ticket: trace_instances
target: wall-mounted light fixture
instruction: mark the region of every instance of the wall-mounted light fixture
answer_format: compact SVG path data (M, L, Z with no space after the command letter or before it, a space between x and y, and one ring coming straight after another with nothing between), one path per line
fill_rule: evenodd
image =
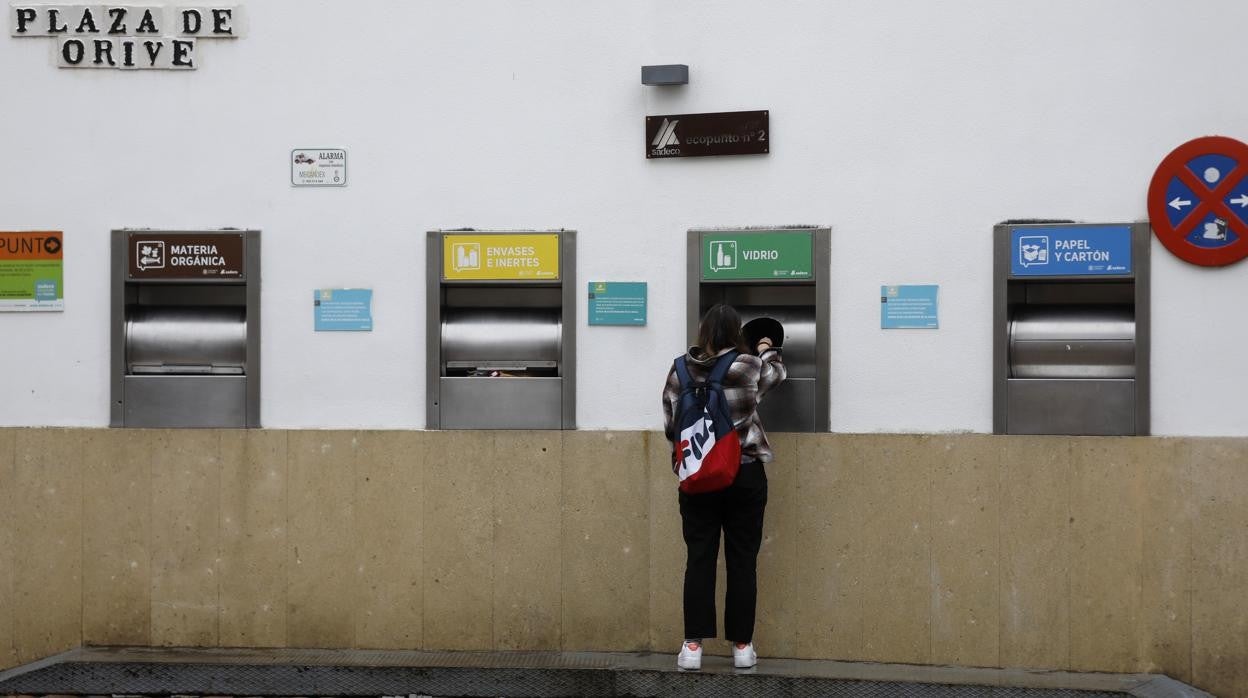
M669 65L658 65L642 66L642 84L651 86L684 85L689 83L689 66L682 64L671 64Z

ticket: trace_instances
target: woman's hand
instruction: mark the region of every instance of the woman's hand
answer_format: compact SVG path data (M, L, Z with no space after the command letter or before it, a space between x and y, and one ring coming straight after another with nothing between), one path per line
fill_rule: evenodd
M770 349L771 349L773 344L771 339L763 336L758 342L756 349L758 355L760 355Z

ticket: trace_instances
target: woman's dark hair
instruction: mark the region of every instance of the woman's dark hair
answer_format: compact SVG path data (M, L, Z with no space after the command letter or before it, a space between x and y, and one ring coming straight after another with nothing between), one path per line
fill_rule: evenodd
M698 332L697 345L705 351L713 354L730 347L741 353L748 353L748 348L742 332L740 316L732 306L724 304L716 304L703 315Z

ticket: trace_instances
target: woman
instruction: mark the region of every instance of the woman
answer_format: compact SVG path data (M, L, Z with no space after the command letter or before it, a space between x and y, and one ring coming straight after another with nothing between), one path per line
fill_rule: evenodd
M724 537L727 580L725 635L733 644L734 666L747 669L758 663L752 640L755 618L757 556L761 545L763 519L767 496L767 481L764 466L773 456L756 409L763 396L787 376L779 350L770 337L760 338L755 347L747 347L738 313L731 306L719 304L708 310L701 320L696 346L690 348L685 360L692 381L705 381L718 357L731 350L740 352L727 371L723 390L741 446L741 468L734 482L727 489L701 494L678 493L683 533L688 552L684 583L684 642L678 658L679 669L700 670L703 638L717 636L715 600L716 569L721 529ZM666 436L675 439L674 413L681 393L674 366L667 376L663 397Z

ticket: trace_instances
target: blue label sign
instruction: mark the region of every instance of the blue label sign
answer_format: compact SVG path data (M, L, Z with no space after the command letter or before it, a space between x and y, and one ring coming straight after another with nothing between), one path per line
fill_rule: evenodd
M372 331L373 325L371 311L372 289L321 289L314 291L314 316L315 332L331 331Z
M894 286L881 286L881 329L938 329L938 285L898 285Z
M589 325L645 326L647 319L647 284L643 282L589 282L588 290Z
M35 301L49 301L53 302L57 300L59 296L57 286L58 282L54 279L40 279L35 281Z
M1123 275L1132 273L1131 240L1131 227L1127 225L1086 226L1019 227L1011 230L1011 271L1014 276Z

